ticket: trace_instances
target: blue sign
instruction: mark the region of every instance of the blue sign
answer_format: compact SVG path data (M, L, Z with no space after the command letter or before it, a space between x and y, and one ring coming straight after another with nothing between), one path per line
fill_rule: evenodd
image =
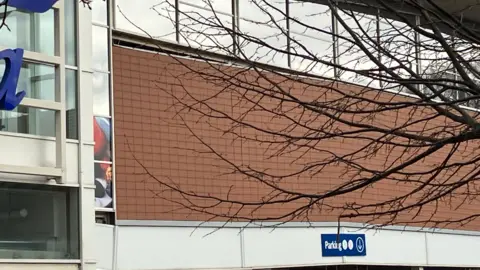
M332 257L355 256L366 256L366 239L365 234L321 234L322 252L322 257Z
M0 51L0 59L5 60L5 70L2 79L0 83L0 110L11 110L15 109L26 95L25 91L16 92L18 80L20 74L23 58L24 49L8 49L6 50Z
M8 1L7 5L16 8L36 13L42 13L47 11L53 7L53 5L59 0L8 0Z

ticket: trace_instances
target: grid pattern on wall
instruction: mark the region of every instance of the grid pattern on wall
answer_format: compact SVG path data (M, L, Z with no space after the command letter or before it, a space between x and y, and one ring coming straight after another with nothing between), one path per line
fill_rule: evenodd
M335 68L331 65L325 65L320 62L324 61L356 69L369 69L376 66L365 53L356 48L348 39L350 34L342 27L327 5L305 1L289 0L268 1L262 0L233 0L229 1L215 0L146 0L139 2L124 0L115 0L115 15L114 26L117 30L129 32L202 49L206 51L237 56L242 59L259 62L330 78L336 78L356 84L400 91L404 89L395 83L382 82L360 74ZM361 30L351 15L338 10L339 14L354 31L360 32L364 30L380 43L384 42L394 44L387 50L399 59L427 78L450 77L458 77L453 66L444 67L440 61L431 60L445 58L445 54L435 49L421 49L413 44L401 46L403 40L418 40L425 44L434 43L434 40L427 39L411 29L408 25L396 19L390 14L380 14L384 12L371 8L366 8L354 13L361 26ZM381 58L385 65L396 66L396 62L383 56L375 45L365 42L368 50ZM465 98L460 91L445 92L446 97L453 99ZM410 13L407 17L415 24L419 25L420 19ZM469 101L465 105L479 108L478 102ZM392 29L396 29L402 33L392 36ZM234 33L239 31L243 33L242 38ZM237 29L230 33L224 28ZM334 34L347 39L334 38ZM245 36L249 36L253 39L248 41ZM267 48L271 45L275 50ZM461 40L462 44L469 43ZM217 27L221 23L224 27ZM313 61L308 58L318 59Z
M111 66L110 62L111 34L110 24L111 18L109 14L109 1L94 1L92 5L92 60L93 80L92 85L93 89L93 124L95 145L94 150L94 179L96 188L95 191L95 204L97 211L105 211L109 212L114 211L113 166L112 116L111 87Z

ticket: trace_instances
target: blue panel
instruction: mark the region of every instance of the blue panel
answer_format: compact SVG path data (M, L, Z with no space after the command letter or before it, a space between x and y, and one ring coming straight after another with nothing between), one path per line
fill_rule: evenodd
M362 256L366 256L366 239L365 234L321 234L322 256L325 257Z
M37 13L42 13L47 11L59 0L8 0L8 6L9 6L24 10Z
M5 70L2 79L0 83L0 110L12 110L16 108L20 103L26 94L24 90L16 94L16 90L22 64L24 51L21 49L16 49L14 50L8 49L6 50L0 51L0 59L5 60Z

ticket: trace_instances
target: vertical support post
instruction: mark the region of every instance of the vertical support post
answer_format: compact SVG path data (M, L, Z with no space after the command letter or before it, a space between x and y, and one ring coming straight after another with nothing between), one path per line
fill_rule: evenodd
M339 34L338 27L338 22L332 10L330 10L330 12L332 19L332 28L333 36L332 34L333 48L333 60L334 64L338 65L339 63L339 49L338 40L339 40L337 36ZM334 77L335 79L339 79L340 75L337 67L334 67ZM336 9L336 6L330 5L330 9Z
M291 61L292 63L291 54L291 41L290 22L290 5L289 0L286 0L285 3L286 22L287 36L287 49L288 55L287 60L287 64L289 68L292 68Z
M55 94L57 103L58 101L61 105L61 109L55 112L56 156L56 167L62 169L62 176L56 181L59 183L64 183L66 176L66 126L65 95L66 97L65 84L66 77L65 70L65 27L64 23L65 19L64 5L64 1L58 1L55 6L57 12L55 33L56 31L56 37L55 47L56 53L62 60L60 64L56 66L56 76L55 80L56 92Z
M112 180L112 185L113 191L112 196L113 202L112 207L114 211L114 221L116 225L116 216L115 212L116 208L116 193L115 182L116 178L115 155L116 154L115 147L115 138L114 103L114 97L113 64L113 35L112 31L113 19L113 5L112 0L107 3L108 29L108 33L109 39L108 46L109 76L109 84L110 86L109 91L110 109L111 139L111 143L112 173L113 171Z

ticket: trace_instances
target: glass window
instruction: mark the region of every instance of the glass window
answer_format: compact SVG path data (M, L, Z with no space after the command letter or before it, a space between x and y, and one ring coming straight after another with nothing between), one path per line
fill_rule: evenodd
M111 121L109 118L101 117L94 117L93 130L94 128L94 140L95 144L94 151L94 158L96 161L107 162L112 162L112 156L111 133Z
M26 107L21 105L12 111L0 111L0 130L9 132L54 137L55 135L55 112L50 110L41 109Z
M95 207L100 208L113 208L113 178L112 165L109 163L99 163L94 163L95 183Z
M341 18L346 24L347 28L343 27L340 21L338 22L339 26L339 39L338 43L339 57L339 64L354 71L339 70L339 75L342 80L362 85L373 87L379 87L379 81L375 80L368 76L361 75L359 71L366 72L370 72L375 69L377 69L377 65L370 59L368 55L353 39L354 36L358 38L363 46L365 46L369 53L378 58L378 48L376 44L377 35L377 19L376 15L372 15L345 10L343 11L338 11ZM352 34L347 30L353 30Z
M476 72L480 71L480 62L477 60L480 59L480 47L476 44L463 39L455 38L455 51L460 54L463 58L465 62L461 63L464 70L473 81L475 83L480 86L480 76ZM458 91L458 99L464 99L469 98L469 100L463 104L470 107L476 108L480 108L480 99L477 95L475 98L472 98L473 94L466 91ZM461 80L461 75L457 74L456 80ZM458 85L456 86L464 88L464 85ZM469 65L473 68L471 69L466 67Z
M65 41L66 65L76 66L76 39L77 41L76 35L77 31L76 30L76 12L77 0L65 0ZM95 3L99 1L94 1Z
M419 49L420 57L419 61L422 68L422 74L428 76L432 76L437 77L446 72L453 73L455 72L453 67L452 62L449 57L442 45L436 40L419 33L420 37ZM445 34L441 36L444 38L448 44L453 45L451 40L449 36ZM433 31L426 29L422 29L428 32L433 35Z
M78 139L78 112L77 105L78 107L77 100L77 70L71 70L67 69L66 72L66 114L67 134L67 138L72 139Z
M35 185L1 182L0 187L0 229L0 258L7 259L79 259L78 216L78 195L75 188L56 187L45 185Z
M203 49L203 50L227 54L233 54L233 40L232 33L230 33L225 28L232 29L233 16L224 15L216 11L212 11L210 7L196 6L185 3L180 5L180 12L179 29L181 38L181 42L190 46Z
M450 58L441 44L436 40L419 33L419 37L420 41L418 45L419 47L419 63L421 68L420 73L425 79L456 79L457 73ZM429 84L424 86L424 92L428 95L433 94L432 89L427 86L430 86L438 90L442 89L444 86L449 84L449 82L439 81L437 85ZM444 38L449 46L455 47L453 39L445 34L438 38ZM444 91L444 96L452 99L456 99L456 92L452 91ZM431 33L433 36L433 31L424 28L425 31Z
M109 79L109 73L103 73L95 72L93 75L93 111L94 115L110 116L110 103L109 84L110 86Z
M55 10L50 10L44 13L29 13L12 8L8 8L7 22L8 28L3 26L0 30L0 44L10 48L22 48L25 50L46 54L51 56L55 54Z
M40 64L30 63L23 61L17 86L17 92L26 91L26 97L30 98L55 101L55 67L52 65L44 65ZM2 78L5 70L5 61L0 59L0 73Z
M116 28L127 31L143 35L146 35L145 32L154 38L158 38L176 41L175 26L175 0L160 1L156 0L143 0L139 1L125 0L116 0L116 7L115 24Z
M380 51L381 62L388 67L393 69L396 74L401 76L406 79L410 78L411 76L407 69L410 69L416 72L417 67L416 62L416 50L415 31L407 24L398 20L388 19L390 18L381 17L379 23L379 33L380 45L383 51ZM403 88L399 84L394 82L392 83L383 82L382 88L387 89L395 89L400 90ZM408 68L398 68L403 64ZM382 52L387 50L388 54Z
M95 206L98 208L109 208L113 207L113 181L112 162L111 123L111 119L103 117L94 117L93 127L94 133L94 140L95 144L94 149L94 157L95 161L94 166L94 182L96 187L95 190Z
M94 0L96 1L92 1L91 5L92 9L92 20L94 23L98 23L104 25L108 25L108 20L107 7L108 1L104 0Z
M208 10L212 11L212 7L218 14L230 15L233 14L232 9L232 1L218 0L180 0L180 3L188 4L192 6L194 6Z
M290 15L290 37L291 65L292 69L314 73L322 76L333 77L334 73L333 67L319 62L322 61L333 63L333 53L332 18L330 10L328 6L312 3L300 2L291 0L289 9Z
M240 18L239 27L241 35L239 42L240 57L254 61L286 67L288 63L286 24L286 18L285 13L286 5L284 0L274 1L247 0L239 2L239 12Z
M109 49L108 32L108 28L101 27L97 26L92 26L92 69L99 71L109 71Z

